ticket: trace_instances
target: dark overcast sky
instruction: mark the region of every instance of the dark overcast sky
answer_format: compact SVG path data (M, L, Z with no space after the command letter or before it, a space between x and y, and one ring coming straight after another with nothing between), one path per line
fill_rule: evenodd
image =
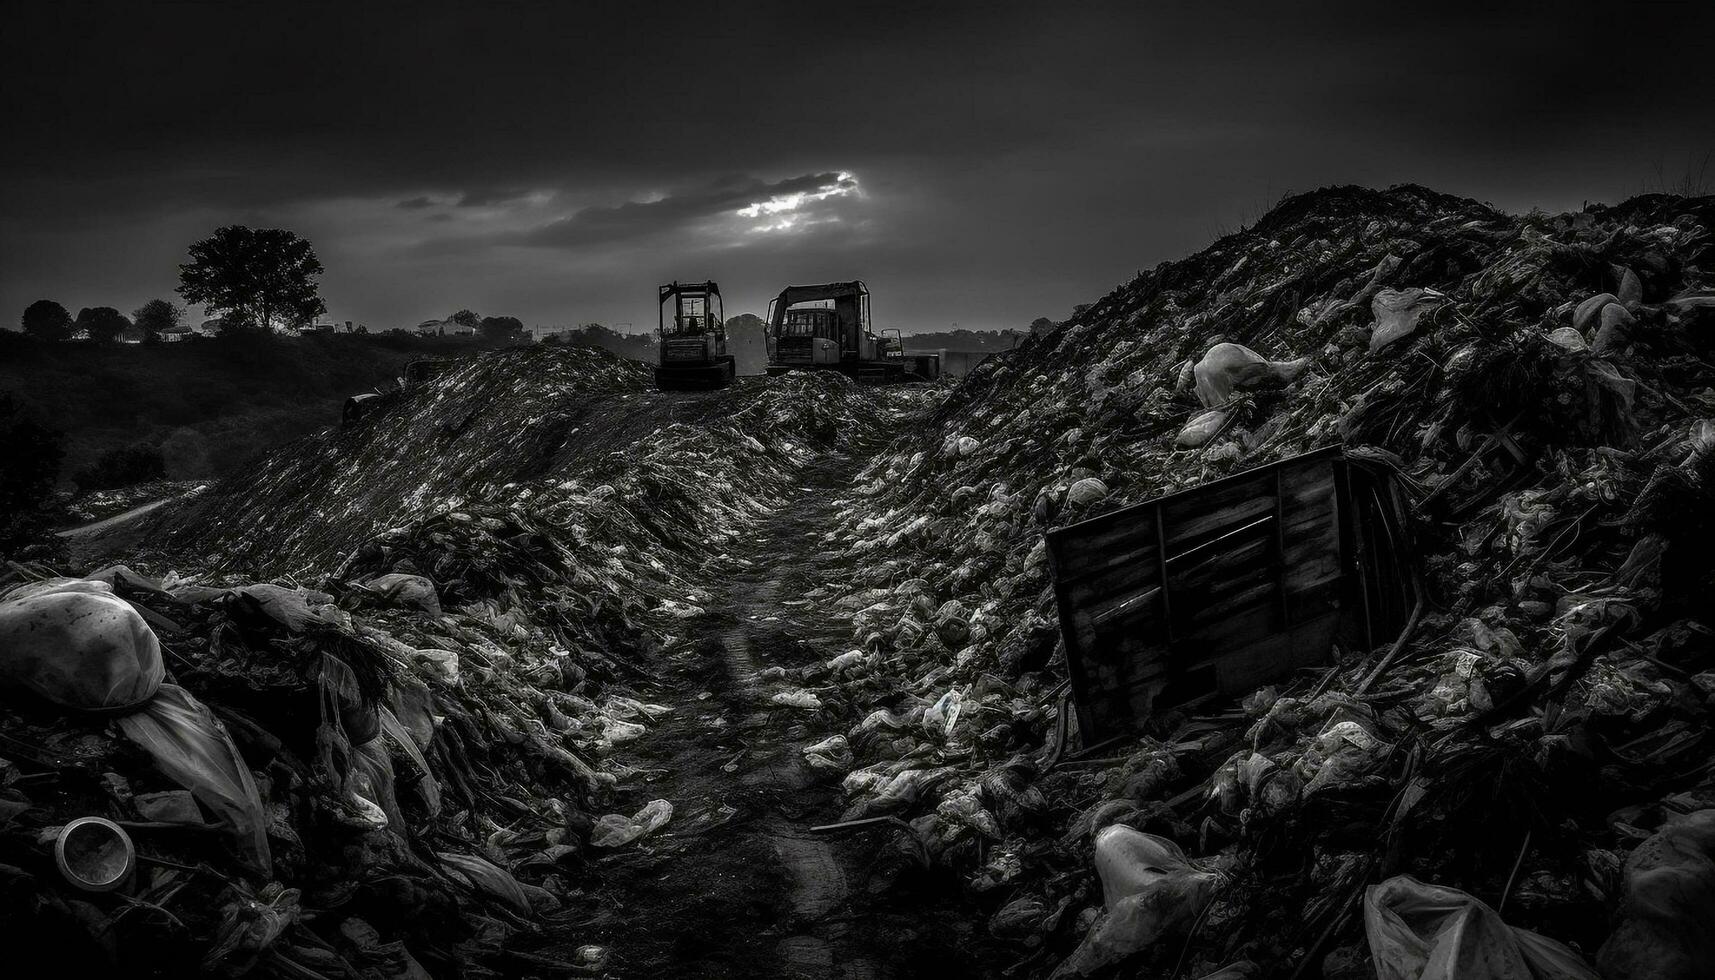
M1062 316L1143 268L1197 249L1287 192L1334 183L1419 182L1516 210L1618 200L1694 169L1715 146L1715 3L1407 5L1400 4L902 3L709 3L669 8L638 2L468 5L133 3L40 3L9 11L1 41L7 150L0 159L0 307L10 328L31 300L131 308L172 290L187 244L228 222L289 228L311 239L327 269L322 292L333 317L399 327L465 307L545 325L592 321L653 325L654 285L673 278L721 280L731 313L757 310L786 283L867 278L881 328L1022 327L1038 315Z

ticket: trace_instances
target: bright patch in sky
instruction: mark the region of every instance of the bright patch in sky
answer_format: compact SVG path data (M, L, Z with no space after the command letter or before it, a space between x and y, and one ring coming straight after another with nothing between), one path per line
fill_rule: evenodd
M774 220L752 226L751 230L755 232L788 231L800 225L800 212L805 206L833 198L850 196L859 194L859 181L850 172L838 172L837 179L814 190L772 196L767 201L754 202L735 212L742 218L756 218L766 216L780 216Z

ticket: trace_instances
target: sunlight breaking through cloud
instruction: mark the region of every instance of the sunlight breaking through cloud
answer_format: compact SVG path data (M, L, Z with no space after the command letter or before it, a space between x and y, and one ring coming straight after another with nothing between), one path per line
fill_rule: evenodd
M751 226L750 231L760 233L796 230L811 224L820 224L823 220L807 219L802 212L805 206L835 198L861 195L859 181L851 172L840 171L833 181L823 184L812 190L775 195L764 201L754 202L736 210L737 215L744 218L774 217L774 220Z

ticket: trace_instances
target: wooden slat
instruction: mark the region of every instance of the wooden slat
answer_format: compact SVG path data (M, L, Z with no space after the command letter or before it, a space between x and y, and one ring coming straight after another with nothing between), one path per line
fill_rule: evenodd
M1162 519L1166 530L1166 547L1169 560L1206 539L1218 537L1228 530L1248 523L1275 511L1272 494L1243 500L1217 510L1207 511L1175 521L1171 516L1164 514Z

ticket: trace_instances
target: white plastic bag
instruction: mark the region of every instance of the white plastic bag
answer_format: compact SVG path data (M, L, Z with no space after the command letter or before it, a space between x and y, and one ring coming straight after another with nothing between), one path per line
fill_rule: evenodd
M1598 975L1573 951L1559 943L1525 930L1509 927L1491 908L1459 889L1427 884L1404 874L1367 888L1364 901L1366 933L1379 980L1599 980Z
M222 723L190 693L173 684L162 684L146 707L116 720L116 725L124 735L148 753L165 775L186 789L229 824L235 836L238 854L245 865L265 875L271 871L271 859L266 834L266 817L253 777Z
M165 677L158 639L137 610L115 594L107 583L70 579L55 579L14 589L0 604L0 690L24 691L67 709L112 713L137 709L152 697Z
M612 848L623 846L650 834L667 824L673 813L673 805L665 800L653 800L630 818L620 814L607 814L597 820L591 832L590 846Z
M1054 977L1089 976L1145 948L1164 936L1185 930L1212 897L1222 877L1218 871L1202 868L1191 862L1174 842L1121 825L1112 825L1099 831L1095 840L1095 864L1102 883L1106 914L1092 926L1079 948L1056 970Z

